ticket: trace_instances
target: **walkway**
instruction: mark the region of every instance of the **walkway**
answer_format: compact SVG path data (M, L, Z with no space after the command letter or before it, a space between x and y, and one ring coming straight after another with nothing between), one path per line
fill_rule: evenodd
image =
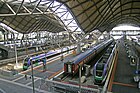
M122 39L119 46L118 60L115 74L113 83L112 88L112 92L115 93L140 93L140 89L138 89L137 85L138 84L134 82L133 78L135 74L134 72L136 68L137 67L131 66L130 67L129 59L128 59L124 44L124 42Z

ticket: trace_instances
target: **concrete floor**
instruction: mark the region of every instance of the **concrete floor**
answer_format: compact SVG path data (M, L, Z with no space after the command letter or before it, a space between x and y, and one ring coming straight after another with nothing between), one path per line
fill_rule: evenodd
M112 88L112 92L115 93L140 93L140 89L138 89L137 85L138 84L134 82L133 77L135 76L135 72L136 68L135 66L131 66L129 62L129 59L128 59L124 44L124 42L122 39L119 45L119 50L118 59L117 66L115 74Z

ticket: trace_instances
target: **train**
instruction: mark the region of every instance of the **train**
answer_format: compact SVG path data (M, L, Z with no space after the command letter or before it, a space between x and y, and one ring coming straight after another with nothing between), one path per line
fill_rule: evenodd
M46 53L41 54L30 57L28 57L28 56L24 58L23 63L23 71L27 70L31 65L31 63L30 59L32 59L33 64L36 65L37 65L41 62L44 62L42 63L46 62L46 58L47 59L54 56L61 55L59 54L67 52L76 48L77 47L73 46L70 48L71 47L66 47L61 50L61 49L54 51L50 51Z
M112 38L110 39L105 41L97 45L92 47L83 53L80 54L76 56L70 60L69 60L66 62L64 62L64 73L66 73L73 74L73 75L77 73L78 71L79 66L83 66L84 64L89 62L93 57L104 49L114 41L114 39Z
M101 57L96 63L93 67L93 71L94 83L97 84L103 85L104 84L109 72L112 62L117 52L117 45L114 41L114 44L113 42Z
M30 57L26 57L23 62L23 69L24 71L28 69L31 65L31 63L30 59L32 59L33 64L35 64L37 66L39 62L45 62L47 60L45 59L56 55L57 53L58 55L57 51L55 52L50 51L50 52L42 54L35 56Z

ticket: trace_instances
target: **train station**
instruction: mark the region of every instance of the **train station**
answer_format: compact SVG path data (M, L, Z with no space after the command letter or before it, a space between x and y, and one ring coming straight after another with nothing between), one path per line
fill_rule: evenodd
M140 0L0 0L0 93L140 93Z

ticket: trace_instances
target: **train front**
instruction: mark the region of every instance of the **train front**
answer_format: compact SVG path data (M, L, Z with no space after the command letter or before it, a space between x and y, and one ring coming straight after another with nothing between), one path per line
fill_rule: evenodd
M99 64L95 64L93 73L94 77L94 83L97 84L103 84L104 82L105 77L104 72L105 74L104 68L105 64L103 63L97 63Z
M73 61L69 61L65 63L64 64L64 72L66 73L73 74L74 72L75 67L74 69L75 65L74 66Z

